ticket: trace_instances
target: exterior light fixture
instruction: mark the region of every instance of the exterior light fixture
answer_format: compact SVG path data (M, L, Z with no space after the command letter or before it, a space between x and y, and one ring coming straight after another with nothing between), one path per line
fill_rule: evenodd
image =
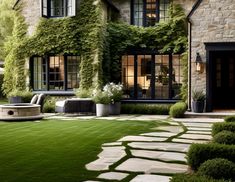
M196 66L196 71L200 73L203 73L204 69L204 64L201 57L199 53L197 51L196 56L196 62L195 60Z

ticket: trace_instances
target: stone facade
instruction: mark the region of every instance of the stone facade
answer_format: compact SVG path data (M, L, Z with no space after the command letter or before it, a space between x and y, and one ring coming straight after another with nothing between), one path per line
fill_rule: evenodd
M235 42L235 5L234 0L204 0L200 5L195 11L191 18L192 26L192 47L191 45L192 50L191 54L192 70L192 90L196 89L203 89L206 93L206 70L202 73L195 72L196 68L195 67L196 53L199 52L203 62L206 62L206 52L204 43L213 42Z
M41 0L21 0L22 6L22 13L25 18L26 22L28 26L28 34L31 35L32 35L35 29L35 27L41 16Z

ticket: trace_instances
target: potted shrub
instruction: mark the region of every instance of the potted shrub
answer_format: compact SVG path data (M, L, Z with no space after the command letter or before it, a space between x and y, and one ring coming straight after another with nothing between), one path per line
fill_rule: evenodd
M14 90L12 91L8 94L8 97L9 103L29 103L33 95L33 93L29 91Z
M123 88L122 84L116 84L111 82L111 83L106 84L103 90L110 96L111 102L109 106L109 114L112 115L118 115L120 114L121 106L121 102L120 102L122 98L123 92Z
M96 116L100 117L103 116L108 116L109 114L109 104L111 103L111 99L107 92L99 90L96 90L93 94L93 100L96 104Z
M205 93L201 90L196 90L198 91L193 91L192 96L193 101L192 102L192 106L193 112L198 113L202 113L204 110L205 101L206 97Z

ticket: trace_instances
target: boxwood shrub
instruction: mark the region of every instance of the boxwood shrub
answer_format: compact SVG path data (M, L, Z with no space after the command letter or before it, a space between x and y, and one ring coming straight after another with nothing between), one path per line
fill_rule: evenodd
M199 168L198 171L198 175L206 176L210 177L214 179L220 179L235 180L235 164L232 162L226 159L219 158L215 158L215 159L208 160L203 163Z
M224 121L227 122L235 122L235 115L231 116L229 116L225 117Z
M174 175L171 180L171 182L227 182L224 180L219 180L213 179L209 177L196 175L194 174L195 175L183 174L176 174L178 175Z
M42 112L45 113L55 113L55 108L56 98L52 97L48 97L50 96L46 97L45 101L44 102Z
M228 145L213 143L210 143L206 144L193 144L191 145L187 154L187 159L188 163L191 167L193 170L197 170L200 165L204 162L210 159L218 158L222 158L227 159L233 162L235 162L235 145Z
M213 136L222 131L225 130L233 132L235 132L235 121L234 123L232 122L227 123L225 122L222 122L218 123L214 123L212 127L212 134Z
M235 132L228 131L224 130L225 131L222 131L216 134L213 138L213 142L223 144L231 145L235 145Z
M173 105L167 104L122 104L121 107L121 113L124 114L146 114L155 115L153 114L160 115L168 115L170 108Z
M184 113L186 112L187 108L187 106L185 102L179 102L177 103L172 106L171 105L170 111L169 113L171 117L178 118L184 117Z

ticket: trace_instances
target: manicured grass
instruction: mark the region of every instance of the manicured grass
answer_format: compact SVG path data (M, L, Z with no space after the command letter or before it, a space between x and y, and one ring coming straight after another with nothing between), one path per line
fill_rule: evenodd
M67 121L45 120L41 122L21 122L15 123L0 122L0 182L73 182L82 181L95 178L100 173L88 171L84 168L86 164L93 161L97 158L97 154L101 151L101 145L106 142L113 142L119 139L123 136L137 134L149 131L153 128L159 125L160 122L132 121L119 121L97 120L79 120Z
M8 102L7 98L0 98L0 105L3 104L7 104Z

